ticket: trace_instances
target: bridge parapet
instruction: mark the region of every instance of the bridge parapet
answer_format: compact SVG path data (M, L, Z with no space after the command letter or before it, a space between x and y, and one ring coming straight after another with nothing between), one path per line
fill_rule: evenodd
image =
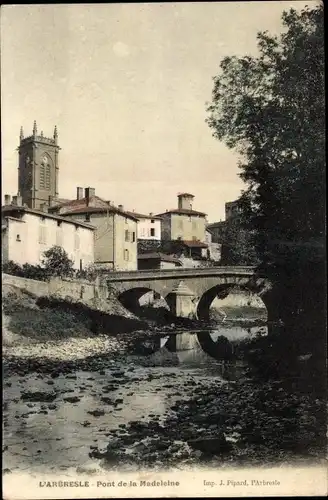
M249 277L253 276L256 270L256 266L216 266L218 267L206 268L185 268L173 269L153 270L131 271L114 271L102 276L102 279L108 282L114 282L135 281L169 279L176 278L178 279L203 277L201 278L219 276L223 275L228 276L245 276Z

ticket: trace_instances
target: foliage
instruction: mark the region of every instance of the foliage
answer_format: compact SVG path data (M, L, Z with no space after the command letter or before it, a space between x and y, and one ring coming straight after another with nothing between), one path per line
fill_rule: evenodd
M100 270L97 270L95 266L91 264L90 265L81 270L77 271L76 274L76 278L83 279L91 281L94 281L101 272Z
M221 265L254 265L258 264L258 258L254 243L255 233L249 229L244 227L242 215L234 216L227 220L221 237L222 248L221 255Z
M26 263L22 266L12 261L7 261L9 262L4 263L2 267L2 272L12 275L40 281L45 281L48 277L46 270L39 265L34 265Z
M42 267L39 265L33 265L25 263L22 267L22 273L25 278L33 279L35 280L44 281L48 278L48 274L46 270Z
M30 279L39 280L44 281L54 276L65 277L72 277L75 273L73 266L73 261L69 259L68 255L64 249L58 246L54 246L45 252L44 253L44 258L41 265L34 265L26 263L21 266L13 261L8 261L2 265L2 272L13 275Z
M22 276L22 269L20 265L11 260L2 264L2 272L10 275L21 276Z
M323 28L323 7L319 6L311 10L307 8L299 12L292 9L281 16L285 32L279 37L273 36L266 32L258 34L258 57L225 57L221 63L221 73L215 77L212 102L208 107L208 124L213 129L215 137L223 141L241 155L240 176L247 186L241 197L244 227L252 232L257 253L266 272L280 287L281 313L287 321L292 317L305 318L311 315L311 320L321 314L324 309L324 284L325 172L324 59Z
M67 253L62 247L58 246L53 246L48 250L44 252L44 258L42 262L44 269L48 276L70 277L74 275L73 261L69 258Z

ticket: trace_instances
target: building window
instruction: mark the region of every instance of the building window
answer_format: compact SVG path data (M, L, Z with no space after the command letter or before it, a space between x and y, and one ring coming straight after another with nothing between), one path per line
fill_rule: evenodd
M124 249L124 259L125 261L129 261L129 253L128 249Z
M57 221L57 226L60 227L61 227L62 222L61 221Z
M128 242L129 240L129 231L127 230L125 230L125 241Z
M151 222L152 224L156 222L155 221L154 219L151 219Z
M193 241L197 241L197 237L196 236L192 236L192 239Z
M16 241L21 242L21 239L19 234L17 234L16 239Z
M192 223L192 229L196 229L197 228L197 224L195 220L193 220Z
M155 228L151 228L150 233L151 237L155 237Z
M50 171L50 167L49 163L46 167L45 178L45 185L46 189L50 190L50 182L51 178Z
M125 224L129 223L128 222L128 219L126 217L125 219Z
M41 164L40 167L40 180L39 184L42 189L45 187L45 166Z
M136 234L134 231L132 234L132 242L135 242L136 240Z
M75 251L78 251L80 248L80 239L79 234L75 233L74 245Z
M44 226L40 226L39 229L39 244L46 244L46 227Z
M183 221L181 218L178 222L178 227L179 229L183 229Z
M56 245L58 246L62 246L62 229L60 225L58 228L57 226L56 239Z

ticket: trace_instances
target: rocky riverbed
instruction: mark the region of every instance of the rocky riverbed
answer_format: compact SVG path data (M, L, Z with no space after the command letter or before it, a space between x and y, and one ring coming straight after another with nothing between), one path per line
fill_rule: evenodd
M152 468L189 468L201 464L207 467L239 466L253 464L258 466L295 461L304 463L323 462L325 454L325 406L322 400L290 393L279 381L260 383L247 378L242 366L236 373L236 366L221 363L194 349L189 352L171 353L164 347L149 356L132 355L123 337L115 338L103 335L95 338L37 343L27 346L6 346L4 352L4 451L3 462L6 473L27 471L31 473L63 471L77 473L120 469L129 470Z

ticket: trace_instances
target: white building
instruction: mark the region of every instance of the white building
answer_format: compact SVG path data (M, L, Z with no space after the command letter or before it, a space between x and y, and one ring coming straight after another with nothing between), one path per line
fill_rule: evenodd
M126 212L129 214L137 218L138 220L138 239L143 240L157 240L157 241L161 240L161 217L156 216L152 213L146 215L134 212Z
M2 263L13 261L20 265L27 264L40 265L43 259L43 253L55 245L62 247L73 262L75 269L82 269L89 265L94 263L94 227L83 222L69 219L26 207L21 205L21 198L14 196L12 204L6 195L6 204L2 208Z

